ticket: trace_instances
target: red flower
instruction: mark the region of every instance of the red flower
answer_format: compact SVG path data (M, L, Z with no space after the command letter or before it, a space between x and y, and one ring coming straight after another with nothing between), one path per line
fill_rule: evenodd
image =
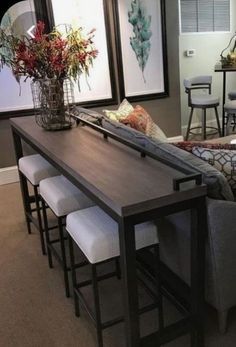
M38 22L35 29L34 34L34 40L37 42L41 40L42 39L45 27L45 23L41 21L38 21Z
M11 35L7 35L0 27L0 34L1 44L6 47L11 54L11 58L0 54L0 69L2 64L10 66L18 80L22 74L27 77L42 78L58 78L71 77L76 80L81 73L89 74L88 73L93 60L97 56L98 52L94 47L92 41L94 29L84 38L82 28L74 29L70 28L63 34L55 28L50 34L44 33L45 25L43 22L39 21L36 26L34 33L34 38L23 37L23 38L14 37Z
M91 51L91 54L92 58L96 58L99 52L96 48L95 50Z

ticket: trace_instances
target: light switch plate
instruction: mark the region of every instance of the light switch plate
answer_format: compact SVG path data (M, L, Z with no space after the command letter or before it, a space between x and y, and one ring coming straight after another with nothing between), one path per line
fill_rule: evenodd
M190 49L186 50L186 56L188 57L192 57L196 55L196 50L194 49Z

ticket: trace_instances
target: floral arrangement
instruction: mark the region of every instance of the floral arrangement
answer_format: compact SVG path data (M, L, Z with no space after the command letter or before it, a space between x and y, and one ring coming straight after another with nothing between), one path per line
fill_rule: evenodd
M236 31L233 36L231 38L229 42L229 43L225 49L223 49L220 55L221 59L222 66L225 67L235 66L236 64ZM229 51L227 55L225 57L223 54L228 48L229 50ZM233 47L231 47L231 45L233 42Z
M97 55L98 51L94 47L93 39L95 28L85 36L83 33L82 28L74 29L71 27L67 27L63 35L56 27L49 33L45 33L45 24L39 20L36 26L33 39L25 36L19 38L11 34L7 34L5 30L0 29L0 69L5 65L11 68L16 79L19 83L21 75L34 80L43 79L56 79L73 78L75 81L82 73L89 74L89 69Z

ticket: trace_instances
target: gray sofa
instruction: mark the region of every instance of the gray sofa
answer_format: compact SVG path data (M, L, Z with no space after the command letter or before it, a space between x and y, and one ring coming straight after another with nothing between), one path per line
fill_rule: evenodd
M227 320L227 315L230 308L236 305L236 205L232 191L224 175L207 163L190 153L178 148L171 144L148 138L143 134L117 122L111 121L98 114L93 113L93 116L98 120L103 127L126 138L147 149L161 157L169 160L185 168L189 168L201 173L203 178L203 182L207 185L207 207L208 229L206 244L206 300L210 304L218 311L219 323L219 328L222 333L226 332ZM190 211L186 211L157 220L159 236L161 256L162 260L167 266L187 283L190 283L190 273L189 269L190 259Z

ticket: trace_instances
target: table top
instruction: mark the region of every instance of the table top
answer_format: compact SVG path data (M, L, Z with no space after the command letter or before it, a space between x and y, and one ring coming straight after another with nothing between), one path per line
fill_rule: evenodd
M223 67L221 63L216 63L214 70L216 72L231 72L236 71L236 65L234 66L225 66Z
M141 158L140 153L126 146L111 139L105 140L102 134L86 126L73 128L69 130L50 132L52 131L45 131L36 124L34 117L20 117L11 119L11 125L16 132L39 153L56 167L69 179L98 204L114 217L124 217L133 215L193 198L205 195L206 191L206 186L196 186L186 189L177 192L173 190L173 178L185 177L183 173L149 157Z

